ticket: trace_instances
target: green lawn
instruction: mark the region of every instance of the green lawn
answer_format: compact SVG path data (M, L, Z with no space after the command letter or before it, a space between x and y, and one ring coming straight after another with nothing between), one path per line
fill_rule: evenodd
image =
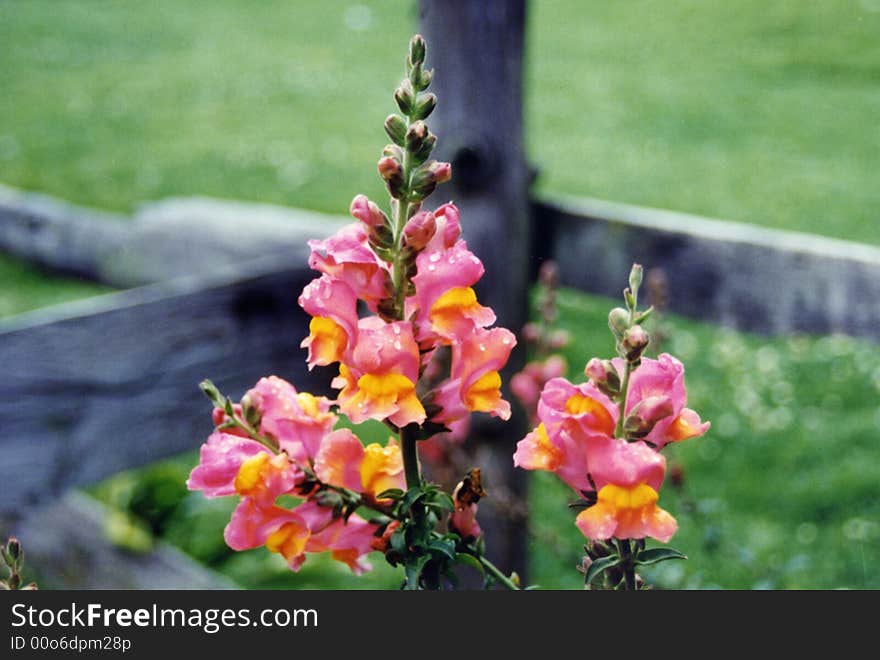
M374 164L384 139L381 121L392 108L389 93L401 74L403 49L417 22L413 0L375 3L216 0L208 4L158 0L147 3L34 0L5 0L0 13L0 181L95 206L127 211L140 201L174 195L205 194L288 204L341 213L355 193L381 194ZM527 131L531 157L540 168L539 192L586 195L879 243L876 216L880 203L876 172L880 166L880 40L880 8L874 0L803 1L641 0L614 3L555 0L530 2L527 61Z

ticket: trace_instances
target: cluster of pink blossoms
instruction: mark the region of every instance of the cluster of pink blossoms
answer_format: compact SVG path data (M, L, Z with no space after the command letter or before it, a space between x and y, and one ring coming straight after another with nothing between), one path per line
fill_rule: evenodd
M506 419L510 416L510 404L501 398L499 370L506 364L516 338L505 328L487 328L495 322L494 311L479 304L473 287L483 274L483 265L460 237L459 211L450 203L433 211L419 211L404 226L403 241L416 272L411 278L412 292L403 298L403 320L390 319L385 311L393 291L391 264L377 255L370 237L390 223L384 213L363 195L352 201L351 213L361 222L346 226L324 241L311 241L310 265L323 274L305 288L298 302L312 317L309 336L301 343L309 352L309 367L339 363L339 374L331 385L340 390L336 404L355 424L370 419L387 420L399 428L428 421L446 425L462 420L471 412L483 412ZM452 355L450 377L429 393L417 393L418 380L438 348L450 346ZM374 315L358 318L357 301L362 300Z
M576 524L585 536L592 540L654 538L666 543L673 535L678 525L671 515L657 505L659 490L665 476L666 460L660 452L667 444L703 435L710 423L701 421L697 413L687 407L683 364L669 354L661 354L658 359L642 358L628 379L623 424L618 424L622 408L609 397L609 382L617 384L625 380L625 361L620 358L604 361L594 358L585 367L588 382L576 385L563 378L553 378L543 388L538 405L539 425L518 444L513 462L522 468L551 471L590 503L577 517Z
M453 204L415 214L405 225L402 238L414 267L410 295L403 296L405 322L378 312L388 308L395 291L392 265L377 254L369 239L389 221L376 205L359 195L351 204L352 215L359 221L344 227L327 240L311 241L310 265L322 274L305 287L298 302L312 316L309 335L303 340L309 367L339 364L332 386L339 390L336 400L313 396L274 376L262 379L232 409L214 408L215 431L202 447L199 465L193 470L187 486L210 497L237 495L242 498L224 532L225 540L235 551L263 546L282 555L294 571L304 563L306 553L328 551L358 574L371 568L364 556L372 550L384 550L394 524L370 522L352 511L359 505L381 512L388 501L379 497L384 491L407 488L400 446L392 439L385 447L374 444L365 447L349 429L333 430L338 419L333 406L356 424L372 418L397 429L433 423L436 429L461 423L474 411L508 419L511 405L502 398L500 373L516 341L512 333L502 328L488 328L496 319L491 309L478 304L473 287L485 270L460 237L459 212ZM479 536L475 501L457 498L448 525L464 538ZM451 350L450 374L429 391L419 391L420 377L437 351ZM291 508L276 503L282 495L293 495L303 501ZM357 302L362 301L373 314L359 318Z

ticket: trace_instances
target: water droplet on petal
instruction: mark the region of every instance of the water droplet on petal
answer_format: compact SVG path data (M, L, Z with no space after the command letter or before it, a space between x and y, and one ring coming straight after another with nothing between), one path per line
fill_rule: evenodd
M505 345L509 345L511 342L510 338L506 336L502 338L502 343Z
M428 271L433 272L436 270L436 266L432 264L429 264L428 269Z
M483 344L479 344L479 350L484 352L485 350L486 352L486 346Z
M402 345L400 341L399 340L394 342L394 348L399 351L402 350Z
M441 257L439 253L435 252L430 255L429 259L430 261L435 263L439 261Z

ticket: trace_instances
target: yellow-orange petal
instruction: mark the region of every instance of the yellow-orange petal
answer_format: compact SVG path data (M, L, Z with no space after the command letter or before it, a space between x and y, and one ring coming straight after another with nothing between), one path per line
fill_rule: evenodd
M309 363L325 366L341 360L348 342L348 337L344 329L331 318L317 316L312 318L309 325L310 335L303 343L309 345Z
M288 561L304 553L306 544L310 535L310 530L304 525L292 521L284 524L267 538L265 545L270 552L279 553Z
M380 493L391 488L405 488L405 479L402 455L399 445L391 442L384 447L376 443L365 446L360 472L363 491L375 497Z
M700 419L696 412L689 409L685 408L675 419L669 427L667 431L667 435L671 441L679 441L688 439L702 435L706 431L708 424L701 423Z
M237 493L243 496L247 496L252 495L259 490L263 484L263 472L270 460L271 456L266 452L260 452L250 457L242 463L236 476L234 482L234 487Z
M554 471L560 467L564 458L562 450L553 444L548 435L545 425L542 421L534 430L518 443L514 457L515 465L527 469Z
M449 290L439 297L430 308L429 317L432 325L440 332L447 332L455 326L458 320L468 312L479 307L475 291L470 287L457 287Z
M613 435L615 424L611 415L605 407L598 401L589 396L582 394L578 392L570 397L566 402L565 407L565 412L571 415L589 415L591 419L588 422L588 426L592 429L607 435Z
M468 410L478 412L491 412L497 407L501 399L501 394L500 390L502 382L501 377L498 371L492 371L482 376L469 387L463 398L465 404Z

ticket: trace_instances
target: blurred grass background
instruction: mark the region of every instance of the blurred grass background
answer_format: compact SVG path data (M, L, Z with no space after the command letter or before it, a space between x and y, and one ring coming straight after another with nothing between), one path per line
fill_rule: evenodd
M143 201L175 195L207 195L279 203L341 214L358 191L384 198L373 164L385 139L381 121L392 108L390 93L402 72L401 52L417 21L414 2L395 0L380 3L217 0L213 3L3 0L0 11L0 182L95 207L130 211ZM834 3L656 0L610 3L557 0L530 4L527 58L526 121L530 158L541 169L536 192L593 196L878 244L880 111L880 0L844 0ZM873 566L880 555L877 483L880 371L876 346L839 337L763 339L674 318L668 349L686 361L692 404L715 424L708 438L672 450L687 475L682 492L666 487L660 502L681 519L676 543L692 560L657 570L657 582L670 587L880 588ZM362 586L371 584L311 560L309 571L293 577L264 553L230 554L219 537L227 506L179 490L193 456L114 479L99 488L101 496L138 515L134 525L119 527L122 537L143 524L250 586ZM567 495L546 475L534 475L532 541L555 552L536 554L531 580L546 587L578 587L574 566L581 540L564 505ZM0 260L0 314L6 315L104 290L92 284L49 277L6 256ZM569 292L562 298L563 323L576 334L569 361L575 374L589 355L611 353L603 319L609 302ZM378 583L397 579L380 571Z

